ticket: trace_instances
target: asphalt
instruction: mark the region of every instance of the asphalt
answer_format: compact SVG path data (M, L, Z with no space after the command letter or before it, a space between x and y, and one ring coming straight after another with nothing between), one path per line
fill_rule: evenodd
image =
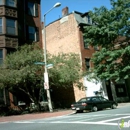
M62 110L55 110L54 112L50 112L36 113L29 114L19 115L6 116L0 117L0 123L3 123L16 121L29 120L36 119L40 119L53 117L62 116L73 114L73 111L70 109L66 109ZM120 103L118 104L118 108L128 106L130 106L130 102L126 103Z

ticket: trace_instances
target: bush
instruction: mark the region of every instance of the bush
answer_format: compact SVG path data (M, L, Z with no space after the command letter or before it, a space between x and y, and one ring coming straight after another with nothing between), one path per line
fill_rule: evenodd
M9 110L8 106L4 105L1 105L0 108L0 116L6 116L6 115Z

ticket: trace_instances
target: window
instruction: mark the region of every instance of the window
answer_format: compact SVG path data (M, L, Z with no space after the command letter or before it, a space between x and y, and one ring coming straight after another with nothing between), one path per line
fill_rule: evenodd
M99 49L100 48L96 45L95 47L94 45L94 50L98 51Z
M100 97L98 98L102 101L108 101L108 100L102 97Z
M11 19L6 19L6 33L9 34L16 35L15 24L15 20Z
M79 102L86 102L88 100L85 98L81 98L83 99L79 100Z
M120 93L124 92L123 88L118 88L118 92Z
M16 0L6 0L6 5L13 7L16 7Z
M3 5L3 0L0 0L0 5Z
M4 105L4 96L3 89L0 89L0 104Z
M3 62L3 49L0 49L0 64L4 63Z
M39 32L38 28L30 26L28 27L29 39L29 40L34 41L39 41Z
M95 98L97 97L93 98L92 97L92 101L100 101L99 98Z
M2 18L0 18L0 34L2 34Z
M88 14L87 19L89 24L91 24L91 19L89 15Z
M85 63L87 71L90 67L90 59L86 58L85 59Z
M89 45L87 41L86 42L86 38L84 34L83 35L84 48L87 49L89 48Z
M38 16L38 7L37 3L28 2L28 14L32 16Z

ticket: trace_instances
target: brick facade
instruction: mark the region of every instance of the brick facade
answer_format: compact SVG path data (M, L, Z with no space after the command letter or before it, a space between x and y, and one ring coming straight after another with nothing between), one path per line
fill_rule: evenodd
M68 53L73 52L79 54L81 59L80 60L83 68L85 68L85 58L91 58L93 53L96 51L91 47L88 49L84 49L83 37L82 28L83 27L79 26L75 18L74 13L72 13L70 14L66 15L60 19L53 22L46 26L46 44L47 52L53 54L62 53ZM74 98L76 102L78 100L81 98L86 96L85 90L81 90L73 85ZM66 95L70 94L71 93L66 93ZM64 15L63 11L62 14L63 15ZM61 10L64 11L64 10L65 9ZM65 12L66 14L66 9Z
M7 2L6 0L2 0L0 7L0 13L1 25L2 25L0 29L1 29L0 38L0 50L2 53L2 55L0 65L3 61L3 60L6 56L8 54L11 52L15 51L17 46L20 45L22 45L26 43L31 43L34 41L30 41L28 38L28 32L29 34L27 27L30 26L34 27L38 29L38 40L34 42L38 42L40 45L42 41L41 24L41 15L40 4L41 0L18 0L12 1L8 3ZM8 104L8 105L10 104L11 108L15 106L14 99L14 95L10 94L12 93L6 94L4 92L4 96L3 99L6 105ZM30 3L37 5L33 9L37 10L37 16L29 15L28 10L28 2L32 2ZM9 21L8 22L13 21L14 21L14 26L12 27L10 27L13 24L11 23L9 27L7 26L7 20L11 20ZM9 96L10 98L10 103L8 103L7 102ZM16 32L12 34L13 31L10 29L14 28L14 32ZM2 92L6 91L8 90L5 90ZM8 27L8 29L7 31L7 27ZM8 31L9 31L9 33L7 32ZM35 10L34 12L36 12Z

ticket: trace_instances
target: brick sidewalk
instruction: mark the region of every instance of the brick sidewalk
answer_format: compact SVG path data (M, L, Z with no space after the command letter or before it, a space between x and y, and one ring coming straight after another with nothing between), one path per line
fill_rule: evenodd
M27 120L37 119L46 118L60 116L71 114L72 114L72 110L59 110L61 111L50 112L36 113L30 114L18 115L10 116L0 117L0 122L10 122L14 121Z

